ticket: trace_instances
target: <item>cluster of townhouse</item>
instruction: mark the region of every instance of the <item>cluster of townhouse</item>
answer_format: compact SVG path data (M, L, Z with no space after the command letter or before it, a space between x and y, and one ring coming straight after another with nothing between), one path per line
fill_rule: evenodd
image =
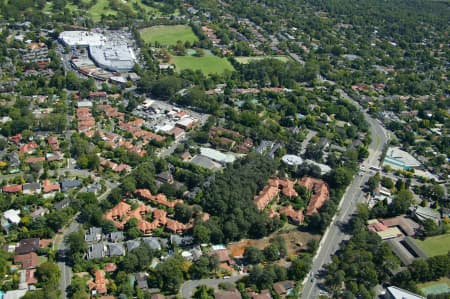
M311 192L311 194L309 202L306 209L306 215L310 216L317 212L329 198L329 189L327 184L322 180L309 177L304 177L300 180L296 181L291 181L288 179L282 179L276 178L270 179L267 185L255 196L253 200L258 209L262 211L267 208L272 201L279 196L280 193L289 198L299 196L294 187L297 184L304 187ZM295 210L291 204L281 207L277 213L274 209L270 209L269 214L270 217L275 217L281 214L287 216L290 221L299 224L303 223L304 217L303 209L299 210Z
M226 44L222 43L222 40L219 38L218 37L213 29L207 26L202 26L201 29L202 31L206 36L212 43L214 46L219 48L220 50L221 48L222 55L229 55L233 54L233 53Z
M90 107L78 107L76 111L77 116L78 132L82 133L91 130L95 128L96 124L95 118L92 116L91 109Z
M144 125L145 121L140 118L135 119L135 120L127 122L123 122L119 123L119 128L124 131L131 133L134 138L138 139L142 139L144 143L148 143L153 140L157 141L158 142L163 142L165 139L165 137L149 131L143 130L142 127Z
M245 153L243 154L249 153L254 144L252 139L247 137L247 139L238 132L228 129L220 127L212 127L208 133L209 137L209 141L217 148L229 151L231 150L240 153Z

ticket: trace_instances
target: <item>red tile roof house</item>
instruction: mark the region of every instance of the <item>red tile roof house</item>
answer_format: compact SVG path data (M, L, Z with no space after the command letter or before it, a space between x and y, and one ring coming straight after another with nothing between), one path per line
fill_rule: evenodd
M56 137L50 136L49 138L48 136L47 143L49 144L53 151L57 151L59 149L59 145L58 140Z
M33 142L30 142L21 146L19 150L19 153L24 154L31 154L39 147L36 142L32 141Z
M6 185L8 186L4 186L2 190L4 194L5 193L18 193L22 192L22 185Z
M49 179L44 179L42 185L42 191L45 193L58 192L60 191L60 187L59 183L56 183L52 184Z
M17 144L19 144L22 138L22 134L18 134L13 136L12 137L11 135L10 140L13 142Z
M309 177L303 177L299 183L299 185L303 186L313 193L311 197L310 201L306 210L306 215L310 216L311 215L318 212L318 211L324 204L329 198L329 189L327 184L322 180Z
M16 255L14 258L14 263L17 264L21 264L22 269L32 269L37 267L39 262L38 257L38 255L34 252L33 252L26 254Z
M88 282L88 287L92 295L101 294L105 294L107 293L107 289L106 285L108 281L105 277L105 272L102 270L96 270L95 275L95 280L93 281Z

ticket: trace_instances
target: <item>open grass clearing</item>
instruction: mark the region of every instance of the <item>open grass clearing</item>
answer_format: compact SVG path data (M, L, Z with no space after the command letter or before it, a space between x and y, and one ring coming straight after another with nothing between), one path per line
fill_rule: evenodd
M221 75L225 70L234 71L233 67L230 62L226 59L211 55L206 55L202 57L188 56L172 56L170 62L176 66L176 70L179 71L187 69L199 70L208 75L216 73Z
M162 45L175 45L179 40L183 42L188 41L192 43L198 40L198 37L194 33L191 27L186 25L162 25L160 26L155 26L144 28L140 30L140 34L145 43L153 43L156 41Z
M415 240L416 244L428 255L431 257L432 256L442 255L447 254L450 249L450 234L443 234L445 235L440 235L426 238L425 240Z
M239 63L243 64L247 64L253 61L259 61L265 59L275 59L284 62L292 61L291 60L288 56L281 55L279 56L243 56L235 57L235 60Z

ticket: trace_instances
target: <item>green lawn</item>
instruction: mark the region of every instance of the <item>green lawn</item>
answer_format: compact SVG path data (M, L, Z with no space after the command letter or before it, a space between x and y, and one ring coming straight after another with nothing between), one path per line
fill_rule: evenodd
M416 244L428 255L431 257L432 256L442 255L447 254L447 253L450 249L450 234L445 234L427 238L423 241L419 240L415 240Z
M113 10L109 5L109 0L97 0L97 3L90 8L88 12L92 19L96 22L101 20L101 16L102 14L107 15L113 15L113 16L117 14L117 11ZM131 8L134 12L137 12L135 6L134 8L134 4L138 4L146 13L154 13L155 15L159 15L160 13L158 9L153 7L151 7L142 3L142 0L130 0L124 3Z
M291 60L288 56L243 56L239 57L235 57L235 60L239 63L243 64L247 64L251 62L252 61L257 61L265 59L274 59L279 60L283 62L287 62Z
M177 72L185 69L200 70L205 74L212 74L216 73L220 74L227 70L234 70L232 66L227 59L211 55L207 55L202 57L188 56L173 56L170 62L175 64Z
M198 40L197 36L195 35L190 26L182 25L175 25L171 26L167 25L168 26L156 26L145 28L140 30L141 38L147 43L153 43L156 41L163 45L175 45L177 41L182 40L180 41L187 42L185 41L193 42Z

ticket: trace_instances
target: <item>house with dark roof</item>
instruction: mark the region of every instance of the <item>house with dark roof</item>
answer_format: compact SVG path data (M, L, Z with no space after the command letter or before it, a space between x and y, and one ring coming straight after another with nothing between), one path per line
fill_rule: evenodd
M130 240L125 242L126 246L127 252L129 252L136 248L137 248L141 245L141 241L137 240Z
M125 249L123 244L121 243L108 243L107 246L107 256L111 257L118 256L124 256L125 254Z
M112 232L108 235L108 239L109 241L114 243L123 241L124 240L124 236L123 232Z
M273 286L274 291L280 296L286 296L292 294L293 291L295 287L295 282L293 281L282 281L280 282L274 283Z
M217 299L242 299L240 292L236 289L232 290L220 290L215 292L214 294L214 298Z
M19 243L15 250L15 253L20 255L25 254L31 253L32 252L36 252L39 247L39 238L31 238L27 239L22 239Z
M22 189L23 194L40 194L41 192L41 187L40 183L36 182L32 183L27 183L23 184Z
M139 272L140 273L136 273L135 278L137 287L142 290L147 290L148 288L147 275L148 277L147 273Z
M97 259L105 257L106 253L105 245L102 243L93 243L95 244L91 244L88 246L87 255L88 256L86 256L88 260L93 259Z
M151 249L156 250L161 250L162 248L162 247L158 238L154 237L145 237L147 238L143 238L143 242Z
M61 188L63 192L66 192L72 189L79 188L81 185L81 181L77 180L65 180L61 182Z
M70 204L70 198L64 198L64 199L54 204L54 206L53 206L55 210L59 210L58 211L63 209L69 206Z
M85 242L91 243L98 242L102 240L102 228L96 227L90 227L85 233L85 234L84 238Z

